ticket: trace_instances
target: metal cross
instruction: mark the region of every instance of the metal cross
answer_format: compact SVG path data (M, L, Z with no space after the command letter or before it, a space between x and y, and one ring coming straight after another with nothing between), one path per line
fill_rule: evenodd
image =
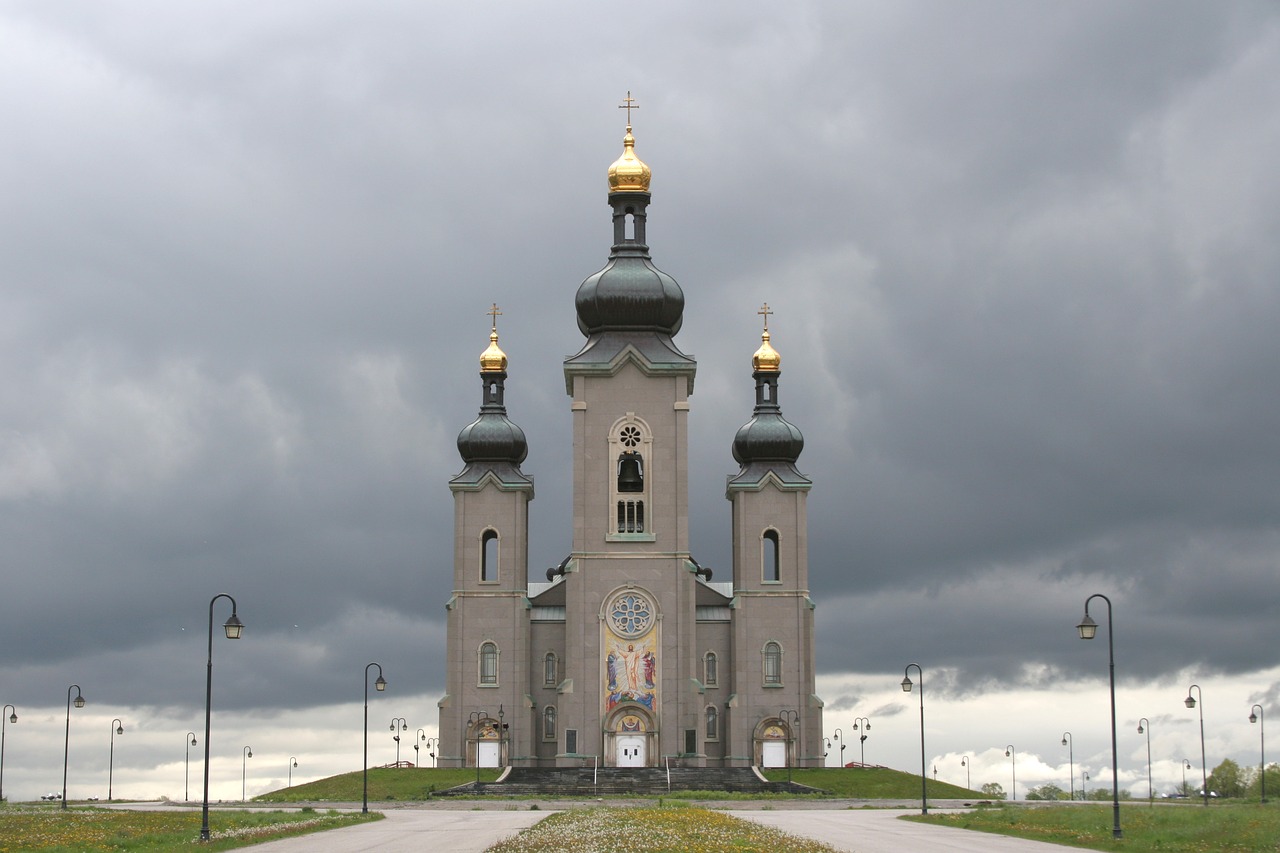
M495 302L493 303L491 309L486 312L492 319L492 330L496 332L496 317L502 315L502 314Z
M631 110L640 108L632 97L630 91L628 90L624 103L618 106L618 108L627 110L627 124L629 128L631 125Z
M762 308L757 313L764 317L764 330L767 331L768 327L768 316L775 312L770 310L767 303L763 303Z

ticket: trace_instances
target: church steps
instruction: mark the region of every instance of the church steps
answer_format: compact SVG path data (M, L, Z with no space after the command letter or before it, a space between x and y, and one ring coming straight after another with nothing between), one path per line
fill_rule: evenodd
M512 768L500 782L471 783L435 793L436 796L469 795L572 797L576 796L659 795L673 791L718 791L740 793L823 793L817 789L794 783L764 781L750 768L671 768L669 777L666 768L588 768Z

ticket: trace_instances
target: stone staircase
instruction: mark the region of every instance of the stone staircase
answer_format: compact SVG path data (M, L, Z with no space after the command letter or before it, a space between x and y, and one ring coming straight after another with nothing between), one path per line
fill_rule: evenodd
M670 768L653 768L584 767L580 768L512 768L497 782L470 783L442 791L435 792L434 796L467 795L528 796L557 797L612 796L629 794L658 795L674 791L717 791L751 793L785 792L794 793L826 793L817 789L795 783L766 781L759 777L753 768Z

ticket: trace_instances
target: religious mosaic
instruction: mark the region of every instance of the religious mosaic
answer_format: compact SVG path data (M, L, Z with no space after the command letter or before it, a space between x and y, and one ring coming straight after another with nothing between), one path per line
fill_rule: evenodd
M645 595L631 590L616 596L608 608L604 622L604 650L605 656L603 678L604 709L606 713L624 702L634 702L651 711L656 711L658 688L658 632L655 628L655 613L653 605Z

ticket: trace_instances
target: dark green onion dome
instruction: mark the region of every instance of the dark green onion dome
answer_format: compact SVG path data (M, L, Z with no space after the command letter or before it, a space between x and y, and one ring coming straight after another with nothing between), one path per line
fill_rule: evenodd
M504 401L504 388L506 376L507 357L498 346L498 335L496 329L497 306L493 309L495 324L490 336L490 345L481 356L481 376L483 384L483 397L479 417L460 432L457 441L459 452L464 462L507 462L518 466L528 455L527 441L522 429L508 419Z
M647 165L643 180L620 181L614 173L630 154L634 161L633 140L628 126L623 157L611 168L609 202L613 210L614 240L609 259L604 268L584 280L578 289L575 300L579 328L586 335L609 331L651 331L669 335L675 335L681 327L684 302L682 290L674 278L658 269L651 260L645 236L646 210L649 201Z
M744 466L759 462L785 463L793 466L804 448L804 440L800 430L782 416L777 396L777 381L780 374L780 358L769 342L770 338L767 327L762 335L762 347L753 355L754 376L756 383L756 403L752 419L739 429L734 439L732 451L734 459Z

